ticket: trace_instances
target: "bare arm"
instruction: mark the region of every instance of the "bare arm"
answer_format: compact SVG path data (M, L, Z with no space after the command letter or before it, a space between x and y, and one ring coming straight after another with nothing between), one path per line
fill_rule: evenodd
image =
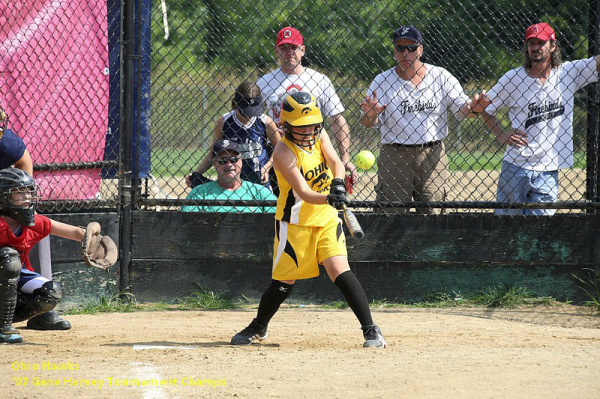
M268 115L265 120L266 124L266 134L269 141L274 148L281 139L281 132L274 121ZM273 154L272 152L269 159L263 167L261 171L261 178L263 183L266 183L269 179L269 172L273 165Z
M528 146L527 134L524 132L517 129L512 129L507 132L505 132L499 124L497 118L484 110L490 105L492 101L487 95L485 91L482 91L481 93L474 96L470 104L471 112L475 113L476 116L481 115L487 128L491 131L499 142L503 144L512 145L519 147Z
M345 176L345 171L343 163L338 156L334 148L328 135L324 129L321 134L321 148L327 164L332 169L333 177L343 179Z
M597 71L600 72L600 55L596 55L595 58L596 63Z
M340 157L344 164L350 162L349 150L350 142L350 134L348 125L346 120L344 116L340 113L341 114L334 115L330 117L331 127L337 142Z
M274 168L289 182L293 189L300 197L304 202L315 204L327 204L327 194L317 193L310 188L297 167L296 162L296 158L292 151L283 143L279 143L275 148L273 158Z
M223 129L224 121L222 116L217 121L215 127L213 131L213 139L210 148L208 152L201 161L195 171L202 174L209 170L212 166L212 148L215 142L223 137ZM192 186L191 179L191 174L186 177L186 184L190 187Z
M474 102L467 102L460 108L458 113L464 118L472 119L477 117L482 112L476 112L474 109L475 105Z
M61 237L80 242L83 241L84 235L84 230L80 227L75 226L56 221L51 219L51 229L50 234Z
M14 165L15 168L23 170L31 176L33 176L33 163L32 159L28 150L25 150L25 151L23 155Z
M209 152L205 156L200 163L196 171L199 173L204 173L212 167L212 148L216 141L220 140L223 136L223 131L224 121L222 116L217 121L215 127L213 131L213 138Z
M484 111L481 115L486 125L500 143L509 145L513 145L519 148L528 145L527 134L517 129L512 129L505 133L500 126L497 119L494 115L491 115Z
M366 128L371 128L376 126L379 125L379 119L378 115L375 115L372 120L366 113L362 113L359 122Z
M364 127L369 128L376 126L380 124L379 115L388 106L379 104L377 96L375 90L372 97L368 96L361 102L361 107L362 113L361 117L360 122Z
M280 130L277 126L273 119L268 116L267 116L265 121L266 123L266 131L267 137L272 145L275 147L277 143L281 140L282 134Z
M475 94L472 100L466 103L460 108L459 113L467 118L475 118L484 112L486 108L492 101L487 97L485 89L482 92L478 94Z

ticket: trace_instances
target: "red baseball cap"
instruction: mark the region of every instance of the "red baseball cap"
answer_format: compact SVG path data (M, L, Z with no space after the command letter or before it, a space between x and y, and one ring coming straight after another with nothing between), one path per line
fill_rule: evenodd
M276 48L282 44L291 44L299 46L303 45L303 38L300 32L296 29L292 27L284 27L277 33Z
M552 27L546 23L539 23L530 26L526 31L525 40L532 38L537 38L544 41L551 40L556 40L554 31Z

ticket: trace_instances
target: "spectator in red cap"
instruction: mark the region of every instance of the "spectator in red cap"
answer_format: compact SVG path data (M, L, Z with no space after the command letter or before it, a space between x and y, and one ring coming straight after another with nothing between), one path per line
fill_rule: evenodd
M257 82L263 95L266 106L266 112L276 123L280 124L280 110L283 100L290 94L301 91L308 92L314 95L319 103L322 114L326 117L331 125L331 129L336 139L340 157L345 166L345 170L350 173L347 182L351 185L356 181L357 177L356 169L350 158L349 148L350 144L350 137L349 126L342 114L345 109L328 77L310 68L304 67L301 62L306 52L302 34L296 29L288 26L281 29L277 34L275 51L280 64L279 68L261 77Z
M526 29L523 50L525 60L524 66L507 72L475 107L475 111L485 110L482 114L486 124L500 142L507 145L497 188L497 200L501 202L522 203L534 203L555 202L558 198L558 169L573 167L573 121L574 95L577 90L598 80L598 71L600 67L600 56L562 63L560 48L553 28L546 23L537 23ZM552 215L556 211L551 209L497 209L496 214ZM507 131L501 128L494 114L502 108L508 108L512 128Z

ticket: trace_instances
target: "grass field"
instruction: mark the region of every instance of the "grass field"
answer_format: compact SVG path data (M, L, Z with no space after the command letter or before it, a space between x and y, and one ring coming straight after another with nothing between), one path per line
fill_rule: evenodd
M206 153L204 150L174 149L153 149L152 154L152 173L156 176L184 176L188 174L197 167L199 163ZM448 153L450 171L463 171L500 170L502 159L502 153L494 153L473 152L469 153ZM586 164L586 157L584 153L578 153L574 155L575 161L574 168L584 169ZM377 170L376 163L373 170Z

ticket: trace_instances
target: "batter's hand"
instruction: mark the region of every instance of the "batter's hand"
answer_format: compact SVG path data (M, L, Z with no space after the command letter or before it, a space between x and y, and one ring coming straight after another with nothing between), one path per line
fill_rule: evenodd
M346 195L346 191L345 184L343 180L339 178L334 178L330 186L330 193L326 199L328 204L341 211L348 202Z
M511 129L509 132L503 133L496 137L499 142L503 144L512 145L518 148L520 148L528 145L527 134L524 132L517 129Z
M377 96L376 91L374 91L372 97L368 96L367 95L360 105L361 109L364 113L369 119L374 120L378 117L378 115L382 113L387 106L386 105L379 104Z

